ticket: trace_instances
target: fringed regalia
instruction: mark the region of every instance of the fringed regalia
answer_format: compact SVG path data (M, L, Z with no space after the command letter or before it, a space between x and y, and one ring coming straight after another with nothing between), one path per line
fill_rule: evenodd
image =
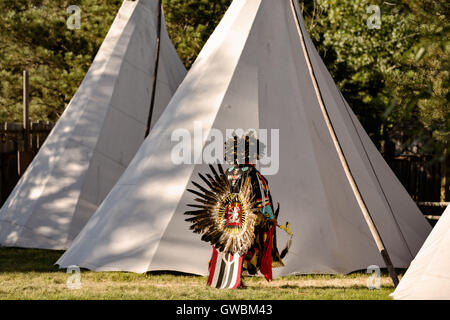
M193 183L198 190L187 189L198 197L194 200L198 203L187 205L195 209L184 213L193 216L185 220L192 223L191 229L195 232L202 234L202 240L212 243L213 253L209 266L208 285L218 288L238 288L241 282L241 273L245 272L254 276L259 270L268 281L272 280L272 267L279 267L284 265L276 247L276 232L274 223L278 215L279 207L275 212L267 181L252 164L244 165L235 165L224 171L220 164L218 172L210 165L212 174L199 175L207 187L194 182Z

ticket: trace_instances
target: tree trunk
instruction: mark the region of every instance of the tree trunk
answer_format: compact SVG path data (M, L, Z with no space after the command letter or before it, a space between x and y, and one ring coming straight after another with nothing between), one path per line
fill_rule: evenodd
M447 176L447 171L448 153L448 149L444 147L443 154L443 160L441 166L441 175L440 194L440 200L441 202L445 202L447 198L447 187L448 183Z

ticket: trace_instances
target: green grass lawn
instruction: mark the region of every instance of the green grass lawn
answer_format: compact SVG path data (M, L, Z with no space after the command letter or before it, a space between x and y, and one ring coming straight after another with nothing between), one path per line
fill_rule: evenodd
M269 283L260 277L245 277L244 281L248 288L241 290L224 290L214 289L206 286L206 278L197 276L162 273L139 274L120 272L99 272L81 271L81 289L69 289L66 284L70 275L54 266L54 262L61 256L62 251L55 251L28 249L0 248L0 299L178 299L284 299L390 299L389 295L394 289L392 283L387 275L382 275L380 290L369 290L366 285L369 275L362 273L354 273L350 275L311 275L280 277Z

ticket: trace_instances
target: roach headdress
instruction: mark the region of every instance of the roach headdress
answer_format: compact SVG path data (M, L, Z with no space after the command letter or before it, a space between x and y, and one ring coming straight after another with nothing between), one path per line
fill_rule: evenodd
M265 146L260 140L256 138L253 131L249 131L241 137L235 134L231 138L226 141L225 146L225 161L230 164L235 164L254 163L264 155Z

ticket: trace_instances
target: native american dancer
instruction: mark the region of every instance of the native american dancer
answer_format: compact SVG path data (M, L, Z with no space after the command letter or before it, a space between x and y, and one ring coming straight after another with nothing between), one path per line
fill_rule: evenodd
M209 267L208 285L218 288L234 288L243 287L240 276L244 272L254 276L259 270L268 281L272 280L272 267L278 267L283 266L282 259L287 252L288 247L279 255L276 243L276 230L279 207L274 211L272 199L266 178L256 169L254 164L260 153L259 148L256 156L251 157L251 145L255 143L259 146L259 142L250 134L241 139L234 137L234 148L226 148L226 159L233 159L233 165L225 171L220 164L217 172L214 167L210 166L212 174L199 175L208 188L192 182L199 190L188 190L199 197L195 199L197 204L187 205L197 210L188 211L184 214L194 216L185 220L192 223L191 229L195 232L203 234L202 240L209 242L213 245L213 252ZM244 159L244 164L238 164L239 155ZM243 150L240 155L237 150ZM243 148L238 147L242 144Z

